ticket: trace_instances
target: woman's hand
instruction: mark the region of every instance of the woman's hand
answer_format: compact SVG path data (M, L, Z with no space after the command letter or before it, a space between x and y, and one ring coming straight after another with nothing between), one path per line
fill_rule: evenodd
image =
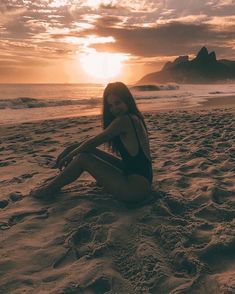
M78 142L72 144L64 149L58 156L56 160L56 167L59 168L60 162L70 153L78 147L83 143L83 141L79 143L76 143Z
M62 158L58 163L58 165L57 163L59 169L61 170L67 166L72 160L74 156L70 153L70 154L67 155Z

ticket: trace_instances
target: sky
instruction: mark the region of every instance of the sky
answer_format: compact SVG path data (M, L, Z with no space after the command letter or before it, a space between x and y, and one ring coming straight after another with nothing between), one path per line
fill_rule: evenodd
M172 61L180 55L188 55L192 59L203 45L210 51L215 51L218 59L226 59L235 60L235 0L143 0L22 0L0 0L0 83L103 83L115 80L121 80L127 83L134 83L147 73L158 71L168 61Z

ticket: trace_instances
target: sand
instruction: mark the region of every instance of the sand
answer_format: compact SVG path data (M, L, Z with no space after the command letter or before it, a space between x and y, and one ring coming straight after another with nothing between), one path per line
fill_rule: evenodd
M97 133L100 129L99 117L85 117L46 121L1 127L0 170L0 292L5 294L40 293L62 294L69 293L116 293L120 294L157 293L203 293L210 294L223 293L230 294L235 293L235 203L235 127L234 106L225 107L151 113L145 113L146 122L149 129L153 159L154 174L153 189L150 200L135 206L129 206L117 200L106 192L85 172L81 179L68 186L54 198L45 201L39 201L28 196L28 192L39 183L56 174L55 163L56 157L69 143L82 140Z

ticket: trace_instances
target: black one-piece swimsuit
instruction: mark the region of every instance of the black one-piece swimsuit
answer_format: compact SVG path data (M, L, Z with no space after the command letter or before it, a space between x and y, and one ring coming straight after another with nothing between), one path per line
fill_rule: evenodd
M125 147L120 138L121 137L117 137L117 148L122 158L124 168L124 172L126 176L130 175L135 174L144 176L151 184L153 176L152 171L152 164L151 162L146 156L142 149L133 120L132 120L131 116L128 115L130 119L133 126L138 143L138 151L137 155L133 156L131 156Z

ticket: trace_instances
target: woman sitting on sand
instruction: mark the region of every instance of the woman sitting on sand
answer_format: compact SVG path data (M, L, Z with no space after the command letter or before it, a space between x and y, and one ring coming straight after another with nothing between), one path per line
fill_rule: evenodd
M149 143L146 126L143 117L137 107L133 97L126 85L120 82L108 84L103 93L103 131L94 137L84 142L64 156L59 156L58 161L58 167L63 171L47 185L32 191L31 195L39 198L56 193L63 187L76 180L85 171L91 174L97 181L101 185L109 192L114 195L119 199L126 202L135 202L145 199L151 190L152 176L152 168ZM113 152L119 154L121 159L95 147L107 142Z

